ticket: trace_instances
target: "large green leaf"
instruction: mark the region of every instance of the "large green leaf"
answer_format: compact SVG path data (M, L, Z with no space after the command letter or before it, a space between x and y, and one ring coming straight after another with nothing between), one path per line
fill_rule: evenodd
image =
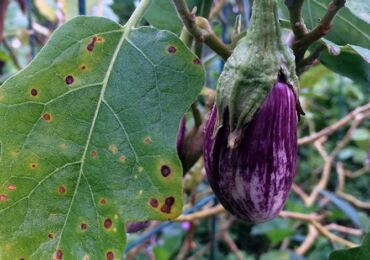
M173 33L145 27L125 32L123 27L105 18L91 17L79 17L72 20L56 31L47 45L29 66L0 87L0 242L0 259L49 259L54 258L75 259L114 259L121 259L125 240L125 225L126 221L153 219L162 220L174 218L182 212L182 169L176 153L176 135L180 119L202 88L204 71L198 60Z
M357 248L339 250L332 252L329 259L332 260L349 260L347 259L356 260L366 260L370 259L370 234L368 234L364 239L363 243L362 243L361 247L355 247Z

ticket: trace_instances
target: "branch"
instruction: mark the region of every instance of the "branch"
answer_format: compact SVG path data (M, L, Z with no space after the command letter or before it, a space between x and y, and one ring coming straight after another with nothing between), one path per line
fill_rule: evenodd
M365 105L357 108L350 113L345 117L338 121L332 125L327 127L320 131L309 136L298 139L298 144L301 145L314 142L315 141L324 136L328 136L330 135L338 129L342 127L348 123L352 120L356 119L361 118L368 112L370 112L370 102Z
M0 3L0 43L1 43L3 39L4 25L5 20L6 12L9 2L9 0L2 0Z
M321 45L315 49L308 57L299 62L299 64L297 64L297 74L300 75L305 71L311 66L316 63L317 63L317 59L319 58L321 54L326 48L324 45Z
M287 218L304 221L309 221L307 222L314 221L318 221L322 219L323 217L322 215L312 214L306 214L294 212L286 211L281 211L279 214L279 216L283 218Z
M327 12L316 27L312 31L305 35L301 44L304 46L308 46L322 37L326 35L330 32L334 18L338 11L343 7L344 7L346 0L333 0L328 6Z
M195 20L195 15L194 13L189 11L188 7L185 1L181 0L172 0L175 6L177 11L183 22L188 31L197 39L201 41L203 41L202 37L203 37L201 29L196 25Z
M354 196L340 191L339 190L336 194L342 198L349 202L358 208L369 210L370 210L370 203L364 202L358 199Z
M331 31L332 25L334 18L337 13L345 4L346 0L333 0L328 6L326 14L322 18L317 26L313 30L309 32L307 28L304 23L302 15L302 9L304 0L286 0L285 3L287 6L289 11L290 19L291 26L295 36L292 46L292 48L296 58L296 63L297 65L302 61L307 50L310 45L321 38L326 35Z
M223 239L231 251L235 256L236 259L239 260L243 260L244 258L239 249L231 237L229 233L225 231L226 232L222 232L222 235L221 235Z
M226 211L222 205L219 205L214 207L206 209L205 209L201 211L186 215L179 216L179 217L174 220L175 221L177 222L192 221L200 219L207 218L212 216L217 215Z
M324 227L329 230L334 230L339 232L348 234L356 236L361 236L363 235L363 231L360 229L352 228L336 224L337 223L332 223Z
M304 21L302 15L302 9L304 1L305 0L285 0L285 3L289 10L290 22L293 32L296 38L297 39L301 39L308 31L304 23Z
M190 34L192 34L196 41L198 42L207 44L212 50L226 60L231 54L231 52L224 43L220 41L220 40L214 32L208 22L208 20L202 17L196 17L194 12L190 12L185 1L183 0L172 0L175 6L177 11L183 22L183 23Z
M318 232L316 228L313 225L309 224L308 227L308 233L305 239L302 243L295 251L298 255L304 255L312 246L315 242L317 237L318 237Z
M311 222L319 232L321 234L326 237L331 241L339 243L344 245L349 248L358 247L359 245L347 240L335 235L335 234L332 233L318 222L316 221L311 221Z

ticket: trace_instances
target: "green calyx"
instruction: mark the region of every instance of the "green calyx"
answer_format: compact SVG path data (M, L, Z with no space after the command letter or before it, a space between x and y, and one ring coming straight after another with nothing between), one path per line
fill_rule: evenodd
M295 73L295 66L293 53L289 48L283 44L280 35L280 29L277 11L277 5L275 0L255 0L253 3L253 11L250 28L246 36L241 39L226 63L223 71L219 79L217 89L217 98L216 102L218 110L218 119L215 131L221 127L223 123L224 112L228 109L230 126L229 146L233 148L237 147L244 127L246 126L263 102L280 75L288 84L293 86L298 90L298 79Z

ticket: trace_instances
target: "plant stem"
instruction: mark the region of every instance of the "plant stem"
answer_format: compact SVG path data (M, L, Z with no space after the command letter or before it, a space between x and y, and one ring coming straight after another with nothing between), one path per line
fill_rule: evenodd
M195 39L197 44L205 43L216 53L226 60L231 54L231 52L221 40L215 35L210 26L207 19L203 17L196 17L194 13L190 12L184 0L172 0L175 6L177 11L183 22L183 23L188 31ZM200 54L199 52L195 54Z
M137 26L137 25L143 16L145 12L150 5L152 0L141 0L139 4L136 8L127 22L124 26L128 30L124 33L126 34L132 29Z
M4 25L6 14L7 9L9 2L9 0L5 0L0 2L0 44L3 38L4 26Z

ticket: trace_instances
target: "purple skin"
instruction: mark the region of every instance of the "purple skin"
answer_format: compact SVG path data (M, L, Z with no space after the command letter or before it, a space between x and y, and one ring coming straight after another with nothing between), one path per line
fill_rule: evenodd
M216 106L213 107L205 129L204 159L207 176L212 189L222 205L232 214L245 221L253 223L265 222L275 217L283 207L287 199L296 170L297 144L297 128L296 99L293 91L285 82L277 81L259 110L243 131L243 136L239 146L232 150L228 147L229 125L228 110L225 114L223 125L214 137L214 129L217 117L217 111Z
M140 231L148 227L150 223L150 221L145 221L141 222L128 222L126 225L126 232L129 233L135 233Z

